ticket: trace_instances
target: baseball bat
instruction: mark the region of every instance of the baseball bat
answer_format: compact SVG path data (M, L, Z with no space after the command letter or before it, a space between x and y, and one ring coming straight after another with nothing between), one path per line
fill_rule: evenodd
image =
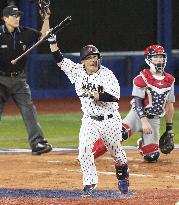
M46 35L45 35L38 41L23 53L19 56L10 62L13 64L16 64L16 62L26 55L33 49L35 48L45 40L48 39L51 34L55 34L59 32L65 28L65 27L71 23L72 19L72 18L73 17L69 16L67 17L56 26L55 27L50 29L47 33Z

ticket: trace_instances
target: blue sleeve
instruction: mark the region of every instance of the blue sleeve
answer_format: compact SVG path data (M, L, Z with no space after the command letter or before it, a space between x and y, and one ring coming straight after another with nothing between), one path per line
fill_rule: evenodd
M140 118L142 118L146 116L144 110L143 102L143 98L142 98L135 96L134 97L135 110Z

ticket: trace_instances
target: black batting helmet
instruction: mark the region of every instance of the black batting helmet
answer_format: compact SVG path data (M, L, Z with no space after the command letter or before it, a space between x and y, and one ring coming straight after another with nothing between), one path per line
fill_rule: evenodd
M100 52L99 51L95 46L91 45L86 45L86 46L82 48L80 52L80 56L81 60L84 60L87 56L95 54L97 54L100 59Z

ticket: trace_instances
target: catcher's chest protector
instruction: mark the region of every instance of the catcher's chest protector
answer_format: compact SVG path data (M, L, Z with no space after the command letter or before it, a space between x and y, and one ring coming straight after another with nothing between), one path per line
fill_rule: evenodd
M140 74L142 78L146 84L146 96L144 100L144 104L146 113L150 115L164 116L165 111L164 109L166 101L172 86L174 82L174 77L169 74L165 73L164 74L164 78L160 80L155 78L154 77L150 72L148 69L144 69Z

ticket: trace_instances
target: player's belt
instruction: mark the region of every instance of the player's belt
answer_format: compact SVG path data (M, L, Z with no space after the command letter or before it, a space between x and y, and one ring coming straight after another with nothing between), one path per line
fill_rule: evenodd
M23 71L10 72L6 72L0 71L0 76L14 77L16 77L23 73Z
M93 119L97 121L103 121L104 119L108 119L114 117L112 116L114 115L110 114L106 116L99 115L101 116L90 116L92 120Z

